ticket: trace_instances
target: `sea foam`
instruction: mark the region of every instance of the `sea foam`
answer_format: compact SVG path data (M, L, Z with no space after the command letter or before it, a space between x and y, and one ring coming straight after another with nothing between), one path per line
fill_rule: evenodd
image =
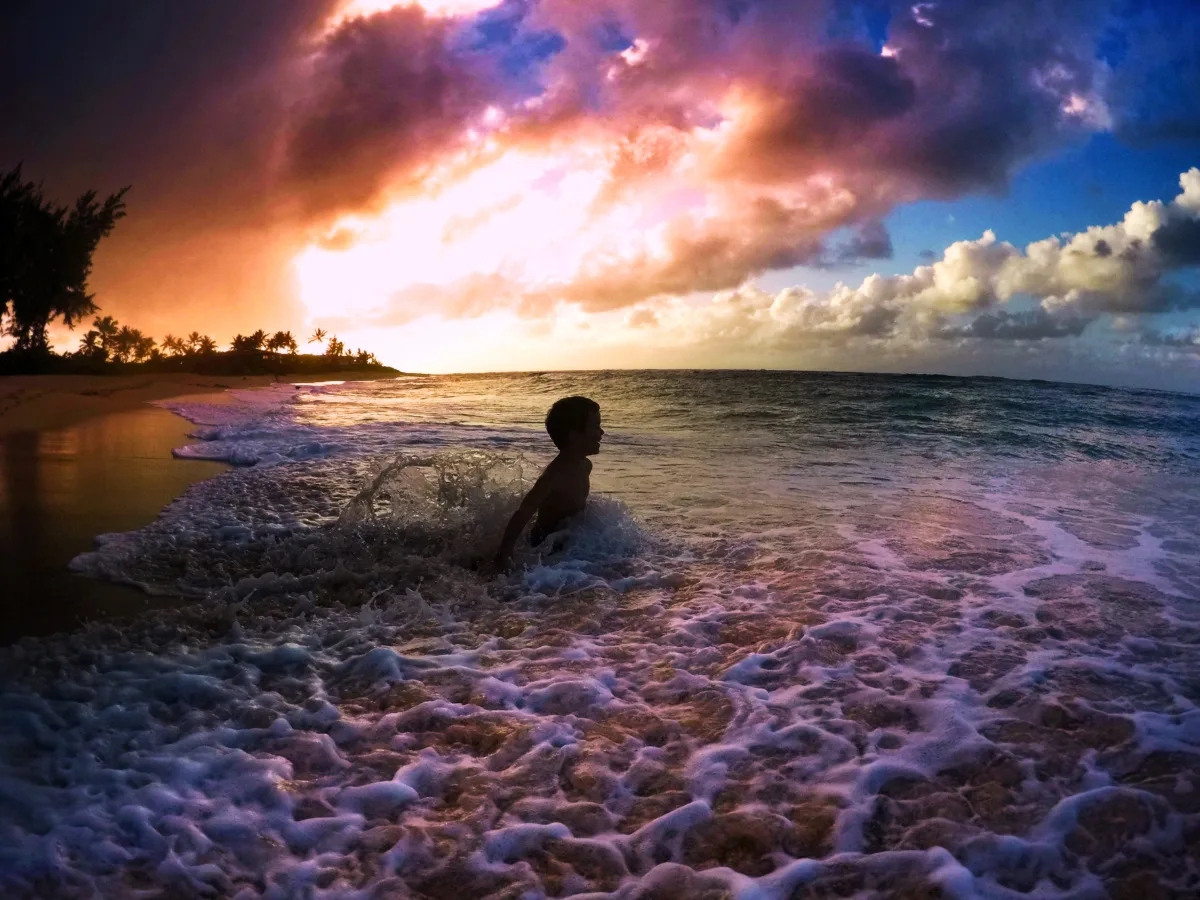
M755 473L732 469L699 481L677 437L627 437L596 460L629 481L606 487L560 549L520 548L515 572L499 577L486 568L506 517L538 467L532 429L503 430L484 421L382 422L376 388L338 388L336 414L314 393L231 414L214 446L261 444L258 460L193 488L143 531L104 539L75 569L195 600L191 606L15 645L1 652L0 885L6 896L114 897L149 892L249 898L387 896L810 897L1076 898L1196 890L1200 803L1196 585L1194 485L1161 482L1104 464L972 473L914 468L906 484L779 477L797 491L753 494ZM307 459L280 451L306 429L322 436L329 453Z

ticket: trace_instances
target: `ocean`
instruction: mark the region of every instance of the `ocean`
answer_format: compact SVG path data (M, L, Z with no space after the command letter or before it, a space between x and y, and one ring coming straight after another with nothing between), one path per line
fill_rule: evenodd
M168 403L195 428L177 457L228 461L233 469L191 488L143 530L103 536L73 570L193 603L0 649L0 892L7 897L464 898L1049 898L1193 896L1200 892L1200 395L996 379L739 371L659 371L428 376L232 392L232 404ZM519 496L553 454L541 421L553 400L574 393L599 402L606 434L594 467L590 508L560 549L519 546L514 571L499 577L486 566Z

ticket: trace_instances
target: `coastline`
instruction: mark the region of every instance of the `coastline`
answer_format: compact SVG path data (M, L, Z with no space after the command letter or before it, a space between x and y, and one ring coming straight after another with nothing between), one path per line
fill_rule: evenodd
M178 605L177 597L152 597L133 587L104 582L73 573L66 566L76 555L93 549L98 535L135 530L155 520L161 511L195 483L216 476L230 467L223 463L175 458L171 451L187 443L192 424L151 401L208 393L216 403L226 390L260 388L279 382L313 381L311 377L254 376L230 378L190 375L114 376L67 376L8 376L0 379L0 558L5 584L0 612L0 646L20 639L72 630L85 620L135 615L150 608ZM337 372L321 380L363 380L363 373Z
M404 376L347 370L323 373L318 377L303 375L212 376L184 373L157 373L133 375L13 375L0 377L0 435L65 427L99 416L137 408L156 401L198 393L215 393L231 389L254 389L280 383L310 383L316 381L349 381L389 379Z

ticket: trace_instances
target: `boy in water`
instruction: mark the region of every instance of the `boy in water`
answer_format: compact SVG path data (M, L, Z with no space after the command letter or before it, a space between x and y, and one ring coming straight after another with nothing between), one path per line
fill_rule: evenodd
M498 568L505 572L511 564L513 549L520 534L536 511L537 518L530 535L531 544L536 546L573 516L583 511L589 494L592 464L588 457L599 453L602 435L600 408L595 401L580 395L557 400L546 415L545 426L559 453L547 467L527 494L511 518L505 531L495 561Z

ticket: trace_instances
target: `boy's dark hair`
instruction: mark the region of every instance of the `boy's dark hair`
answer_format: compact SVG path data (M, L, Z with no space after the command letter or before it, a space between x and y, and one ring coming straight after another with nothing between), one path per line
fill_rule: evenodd
M599 412L599 404L589 398L581 396L570 396L556 401L548 411L545 421L545 427L556 447L562 450L570 433L583 431L587 426L589 416L593 411Z

